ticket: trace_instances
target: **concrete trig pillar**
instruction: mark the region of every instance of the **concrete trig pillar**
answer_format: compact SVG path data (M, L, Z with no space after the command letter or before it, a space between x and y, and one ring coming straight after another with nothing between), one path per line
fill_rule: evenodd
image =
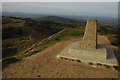
M97 64L99 63L105 65L114 66L118 66L118 62L113 49L110 47L108 47L104 45L97 46L97 28L96 30L97 26L96 28L97 24L96 26L97 21L95 20L88 20L87 23L83 39L83 41L77 41L67 46L61 53L57 55L58 59L59 57L64 58L66 58L76 60L78 60L82 61L86 63L92 62L93 64Z
M84 35L82 43L80 47L81 48L87 48L90 49L88 48L92 49L96 49L97 45L97 32L96 27L97 25L96 24L97 20L92 20L94 19L90 20L87 20L87 23Z

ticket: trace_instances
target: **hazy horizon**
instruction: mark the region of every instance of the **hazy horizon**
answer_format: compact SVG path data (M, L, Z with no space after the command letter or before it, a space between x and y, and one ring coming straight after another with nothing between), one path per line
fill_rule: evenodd
M2 6L3 6L2 8L2 12L13 12L11 13L17 12L22 13L37 14L42 14L57 15L66 15L81 16L87 16L98 17L96 16L101 17L110 17L117 18L118 16L118 3L116 2L37 2L39 3L35 2L23 2L25 3L21 2L4 2Z

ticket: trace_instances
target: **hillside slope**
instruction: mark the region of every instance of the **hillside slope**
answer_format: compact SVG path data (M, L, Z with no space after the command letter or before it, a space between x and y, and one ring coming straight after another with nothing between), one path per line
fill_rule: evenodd
M104 66L95 66L87 64L80 62L73 61L64 59L58 59L56 56L69 44L73 42L79 40L79 41L83 38L77 37L70 37L62 41L61 41L47 48L41 52L38 53L34 55L21 60L15 63L11 64L3 70L3 78L117 78L118 76L118 71L113 68L108 68ZM106 44L106 45L110 46L110 43L108 39L104 36L99 35L98 38L98 43Z
M22 53L27 49L28 49L35 44L50 36L51 35L56 33L63 29L68 28L79 26L81 26L79 25L83 23L82 22L78 24L74 22L72 23L68 23L70 24L62 22L61 23L61 19L64 20L64 18L62 17L59 19L58 20L59 22L52 21L40 20L33 20L29 18L25 18L9 17L3 16L2 19L3 23L2 21L2 34L3 32L2 36L3 42L2 46L3 48L2 47L3 55L3 59L6 58L10 58L8 57L19 55L23 55L20 53ZM51 18L53 19L56 17ZM65 19L68 20L70 19Z

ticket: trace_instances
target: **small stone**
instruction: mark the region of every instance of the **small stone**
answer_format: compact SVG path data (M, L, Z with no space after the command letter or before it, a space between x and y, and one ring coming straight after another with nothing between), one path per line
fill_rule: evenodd
M35 69L35 67L32 68Z
M97 67L94 65L92 65L92 67Z
M59 76L62 74L58 73L56 74Z
M39 77L41 77L41 75L36 76Z

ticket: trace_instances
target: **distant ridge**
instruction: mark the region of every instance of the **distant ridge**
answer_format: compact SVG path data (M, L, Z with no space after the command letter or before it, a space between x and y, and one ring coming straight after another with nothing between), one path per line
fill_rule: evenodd
M44 17L43 17L36 19L41 21L42 20L46 21L50 21L63 22L86 22L84 20L80 20L72 19L64 17L58 16L46 16Z

